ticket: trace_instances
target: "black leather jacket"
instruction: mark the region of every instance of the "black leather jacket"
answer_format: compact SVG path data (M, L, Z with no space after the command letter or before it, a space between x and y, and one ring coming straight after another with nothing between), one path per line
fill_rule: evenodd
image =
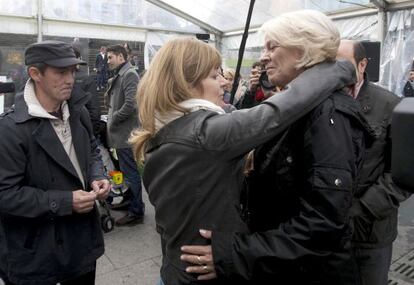
M354 232L353 241L354 246L358 248L379 248L390 245L395 239L397 235L398 215L398 210L400 203L409 197L410 193L405 191L394 184L391 178L391 137L390 128L392 112L394 108L400 100L400 98L387 90L370 82L367 76L365 76L365 81L359 92L357 99L362 108L363 113L365 117L375 133L375 140L371 146L367 148L364 159L365 161L359 178L358 189L356 193L357 200L353 207Z
M248 180L249 192L248 196L249 224L254 234L236 233L229 238L227 233L213 232L213 253L217 274L232 278L234 276L250 280L255 284L301 284L351 285L359 284L359 279L350 248L351 233L350 210L358 172L364 149L364 131L369 129L355 100L343 92L336 92L302 119L293 125L284 133L256 149L254 155L254 169Z
M196 276L185 272L186 264L180 260L180 246L187 244L205 244L209 242L201 237L198 230L203 229L231 232L245 232L249 230L240 217L240 192L243 181L243 158L246 153L283 131L291 124L318 104L334 90L351 81L353 67L349 64L337 63L336 68L329 64L322 64L306 71L293 82L287 90L269 99L262 104L251 109L232 112L231 114L219 115L215 112L202 110L188 114L171 122L162 128L151 140L147 149L143 181L151 202L154 206L157 229L161 236L163 255L163 262L161 270L161 276L165 284L171 285L180 284L207 284L196 280ZM210 282L216 284L230 284L225 281L217 280ZM310 88L308 83L319 81Z

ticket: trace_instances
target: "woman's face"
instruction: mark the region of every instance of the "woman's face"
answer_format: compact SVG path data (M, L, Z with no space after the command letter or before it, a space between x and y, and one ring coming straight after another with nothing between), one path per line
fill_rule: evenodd
M233 83L233 79L232 77L228 75L226 78L224 75L223 79L226 80L225 87L224 85L224 90L228 92L231 92L232 87Z
M270 82L274 85L282 88L284 87L300 74L304 70L298 70L295 66L297 62L301 57L301 51L295 48L288 48L280 46L277 42L266 37L265 38L265 46L261 58L262 63L265 65L265 69L267 73Z
M224 92L224 88L226 81L220 73L220 69L212 69L209 74L207 78L203 79L201 82L202 92L200 91L197 97L207 100L219 106L223 106L224 104L223 98Z

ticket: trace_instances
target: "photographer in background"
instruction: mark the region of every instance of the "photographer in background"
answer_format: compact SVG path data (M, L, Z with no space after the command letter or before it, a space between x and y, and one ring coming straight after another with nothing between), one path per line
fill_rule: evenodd
M414 97L414 65L413 67L409 73L409 77L407 82L406 83L404 87L403 92L404 97Z
M249 87L244 94L240 99L236 105L237 109L243 109L252 107L258 105L259 103L273 95L276 90L275 86L274 86L268 81L266 73L264 68L261 62L253 63L251 72L250 76Z

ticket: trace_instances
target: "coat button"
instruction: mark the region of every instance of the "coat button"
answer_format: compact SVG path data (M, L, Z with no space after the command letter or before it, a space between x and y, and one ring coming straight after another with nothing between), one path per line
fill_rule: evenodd
M370 111L371 107L366 105L362 107L363 112L367 113L368 112Z
M342 183L341 179L337 178L337 180L336 178L334 182L336 186L341 186L342 184Z
M286 162L290 164L294 161L293 160L292 156L287 156L286 161Z
M50 206L53 212L56 212L57 208L57 203L54 201L53 200L50 204Z

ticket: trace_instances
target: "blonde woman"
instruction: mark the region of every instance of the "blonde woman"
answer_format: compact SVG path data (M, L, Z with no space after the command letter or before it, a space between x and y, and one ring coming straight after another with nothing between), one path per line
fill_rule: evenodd
M195 264L187 268L188 272L201 274L198 279L210 279L215 277L250 280L253 284L326 285L359 285L359 276L350 246L351 231L350 216L354 188L364 149L364 132L367 128L355 100L343 90L334 92L308 114L290 126L288 130L257 148L254 152L254 170L249 174L248 223L252 234L235 231L231 234L218 230L203 231L202 234L212 246L184 246L182 259ZM312 67L320 63L335 60L340 40L339 32L329 18L320 12L306 10L285 14L264 24L265 48L261 58L271 83L285 90ZM314 81L304 83L307 89L321 84L321 77ZM278 100L279 93L267 100ZM248 131L248 126L244 125L241 130ZM207 227L199 229L211 230Z
M237 111L226 115L220 107L222 103L224 82L219 73L221 62L220 54L206 43L193 39L175 39L165 44L158 52L141 81L137 94L141 129L135 132L131 138L138 160L145 159L145 168L143 174L143 182L149 195L150 202L154 205L157 230L161 237L163 257L161 272L161 277L165 284L199 284L196 275L186 272L187 263L180 260L180 247L184 244L208 244L199 234L197 229L206 228L216 231L237 232L246 232L248 229L240 217L240 192L243 180L243 157L247 152L285 130L287 126L309 111L335 90L351 82L354 75L351 63L322 64L305 72L294 81L286 91L260 105L245 111ZM207 284L221 284L227 281L219 279ZM309 86L315 80L319 81L319 85ZM206 273L212 268L204 267Z

